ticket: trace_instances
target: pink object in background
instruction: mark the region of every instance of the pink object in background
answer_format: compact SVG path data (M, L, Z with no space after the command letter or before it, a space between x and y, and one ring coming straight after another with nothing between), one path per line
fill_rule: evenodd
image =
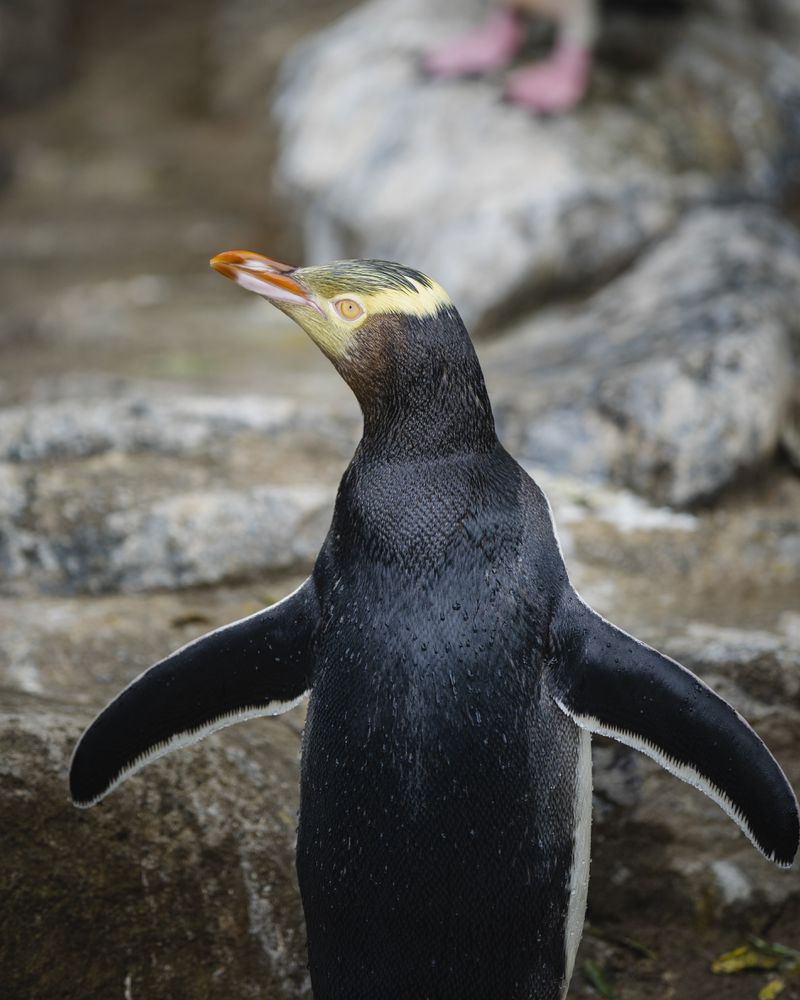
M481 26L465 34L452 39L440 48L429 54L425 61L425 68L432 75L446 78L486 74L504 68L519 50L525 39L526 34L524 20L519 11L508 8L503 8L493 13Z
M524 67L509 76L506 86L506 96L512 101L542 113L554 114L569 111L581 101L587 91L591 61L591 55L588 49L563 43L554 52L550 58L542 62Z
M424 61L424 68L432 76L448 78L490 74L506 67L522 48L526 37L525 14L545 16L555 21L557 34L554 50L549 59L519 69L509 77L506 92L507 99L541 113L563 113L575 107L585 95L589 82L592 47L597 33L596 0L522 0L514 6L503 6L492 14L480 27L451 40L429 54Z

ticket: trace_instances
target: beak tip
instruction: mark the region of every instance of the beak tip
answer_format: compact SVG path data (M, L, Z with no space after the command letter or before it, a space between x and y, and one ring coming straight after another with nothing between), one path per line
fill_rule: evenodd
M224 259L224 255L218 255L210 259L209 266L218 273L227 278L235 281L236 275L235 270L228 261Z
M270 300L274 303L280 301L298 304L316 305L312 296L307 289L291 276L296 269L251 251L234 250L221 253L211 258L209 262L212 269L245 288Z

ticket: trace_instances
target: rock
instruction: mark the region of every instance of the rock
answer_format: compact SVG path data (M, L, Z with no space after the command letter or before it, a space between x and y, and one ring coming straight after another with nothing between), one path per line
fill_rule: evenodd
M161 587L171 588L254 578L272 572L312 566L329 526L334 498L331 491L321 488L296 489L267 486L239 493L231 491L171 497L144 511L115 512L106 520L107 538L92 539L91 549L98 547L105 557L94 574L86 574L81 557L63 560L69 577L94 590L148 590Z
M69 0L18 0L12 3L4 3L0 8L0 104L15 104L28 102L43 96L64 80L67 60L67 28L69 16Z
M483 351L489 377L511 381L501 392L498 410L506 435L524 459L557 471L611 479L668 504L687 504L717 492L741 472L770 460L789 418L794 366L792 346L800 345L800 239L793 229L758 208L699 210L687 216L671 235L645 254L629 272L575 310L559 309L525 323L501 342Z
M412 262L440 280L458 303L468 323L485 327L536 302L607 280L668 231L687 207L728 197L774 199L785 196L787 151L796 147L799 130L792 110L800 98L800 62L769 39L738 24L696 11L681 21L678 40L649 71L619 76L601 63L591 99L572 116L537 121L519 109L498 103L499 81L430 82L417 70L421 53L479 16L477 3L454 6L444 0L373 0L302 46L287 63L276 107L282 135L280 177L304 218L307 256L313 260L374 255Z
M0 514L12 520L20 517L25 510L27 499L23 480L17 469L7 464L0 464Z
M664 358L641 365L636 375L611 377L600 389L599 406L623 432L622 453L617 465L617 477L635 489L673 504L684 504L709 496L734 479L742 469L754 468L771 458L778 442L792 384L792 362L783 328L765 321L757 332L744 329L682 359Z
M59 491L47 500L37 500L30 510L41 515L31 528L20 527L21 516L0 517L0 563L9 588L13 580L22 586L26 578L45 590L97 593L175 588L252 579L299 568L311 569L330 522L335 492L331 488L267 486L238 490L202 490L168 496L145 505L121 490L128 502L115 510L100 487L64 504Z
M126 392L121 398L69 399L44 403L40 401L0 410L0 462L23 462L74 459L115 451L120 453L155 452L163 454L199 454L226 447L235 436L244 432L275 435L313 428L324 436L338 438L338 451L350 437L326 411L283 398L188 396L163 396L151 391Z
M50 590L100 592L189 586L244 579L312 565L331 518L335 481L352 449L353 426L323 409L296 401L137 392L124 388L117 398L67 398L0 409L0 567L6 591L33 586Z
M5 464L0 464L0 568L3 572L3 576L9 580L21 577L28 570L27 555L32 544L30 533L24 530L21 523L30 500L26 480L18 469Z
M297 728L282 720L244 724L233 734L209 738L201 747L150 767L143 780L130 780L107 804L84 813L67 801L66 774L72 747L91 713L54 700L5 692L0 719L0 805L4 817L0 967L7 996L136 997L164 1000L188 996L238 1000L310 998L305 962L305 935L294 872L298 739Z
M792 464L796 469L800 470L800 383L796 383L794 389L788 417L783 429L781 443L786 454Z

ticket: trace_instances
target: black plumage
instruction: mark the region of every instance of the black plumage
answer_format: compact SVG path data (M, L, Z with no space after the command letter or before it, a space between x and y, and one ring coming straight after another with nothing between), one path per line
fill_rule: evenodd
M578 733L541 684L550 609L542 594L553 595L566 581L543 498L497 440L478 361L457 313L447 308L428 320L400 317L391 320L398 355L384 364L385 391L364 403L365 435L341 483L330 533L314 570L323 605L302 761L298 868L307 921L312 979L316 997L551 998L565 977L564 934L571 862Z

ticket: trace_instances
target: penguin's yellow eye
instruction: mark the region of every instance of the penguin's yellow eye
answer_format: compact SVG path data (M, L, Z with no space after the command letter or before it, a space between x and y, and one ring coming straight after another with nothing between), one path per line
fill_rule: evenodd
M350 299L342 299L335 302L335 307L340 316L345 319L352 322L358 319L364 314L364 310L360 304L354 300Z

